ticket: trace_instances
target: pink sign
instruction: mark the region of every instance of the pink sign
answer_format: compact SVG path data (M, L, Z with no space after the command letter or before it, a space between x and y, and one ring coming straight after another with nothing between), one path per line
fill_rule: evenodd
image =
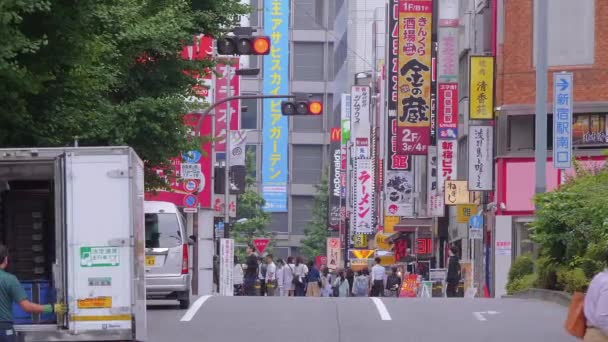
M404 155L426 155L428 152L428 147L430 143L430 127L401 127L397 126L397 141L398 139L397 149L398 153Z
M240 115L239 100L235 100L217 105L215 109L215 135L216 139L215 152L226 152L227 122L227 115L230 115L230 130L238 130L240 126L239 121ZM227 64L217 64L216 71L218 75L215 82L215 103L230 96L235 96L239 95L240 89L240 85L239 81L240 77L235 75L235 71L239 69L239 58L233 58L231 67L232 71L229 76Z
M438 83L438 136L440 140L454 140L458 139L458 83Z

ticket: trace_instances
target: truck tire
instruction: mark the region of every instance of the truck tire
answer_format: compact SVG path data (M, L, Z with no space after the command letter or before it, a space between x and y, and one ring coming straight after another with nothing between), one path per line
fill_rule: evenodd
M184 310L189 308L190 304L190 299L182 299L184 300L179 300L179 305L180 309L184 309Z

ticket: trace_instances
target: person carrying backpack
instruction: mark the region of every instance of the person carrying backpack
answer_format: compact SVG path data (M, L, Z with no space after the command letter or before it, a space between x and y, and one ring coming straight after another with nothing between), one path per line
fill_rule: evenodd
M355 277L352 292L355 297L368 297L370 290L370 282L367 270L365 269L357 273L359 274Z

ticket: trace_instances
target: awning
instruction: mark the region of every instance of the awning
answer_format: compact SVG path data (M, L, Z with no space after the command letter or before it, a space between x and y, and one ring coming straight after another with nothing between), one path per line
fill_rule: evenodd
M394 230L397 232L414 232L424 230L431 230L433 226L433 218L405 218L407 219L402 219L400 223L394 226Z

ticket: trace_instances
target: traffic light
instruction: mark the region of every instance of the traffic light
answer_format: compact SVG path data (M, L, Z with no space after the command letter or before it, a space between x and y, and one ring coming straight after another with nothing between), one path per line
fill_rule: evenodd
M281 101L281 110L283 115L289 115L287 116L296 115L318 115L322 114L323 110L323 104L319 101Z
M217 50L219 55L268 55L270 52L270 38L266 36L236 35L232 36L227 36L217 40Z

